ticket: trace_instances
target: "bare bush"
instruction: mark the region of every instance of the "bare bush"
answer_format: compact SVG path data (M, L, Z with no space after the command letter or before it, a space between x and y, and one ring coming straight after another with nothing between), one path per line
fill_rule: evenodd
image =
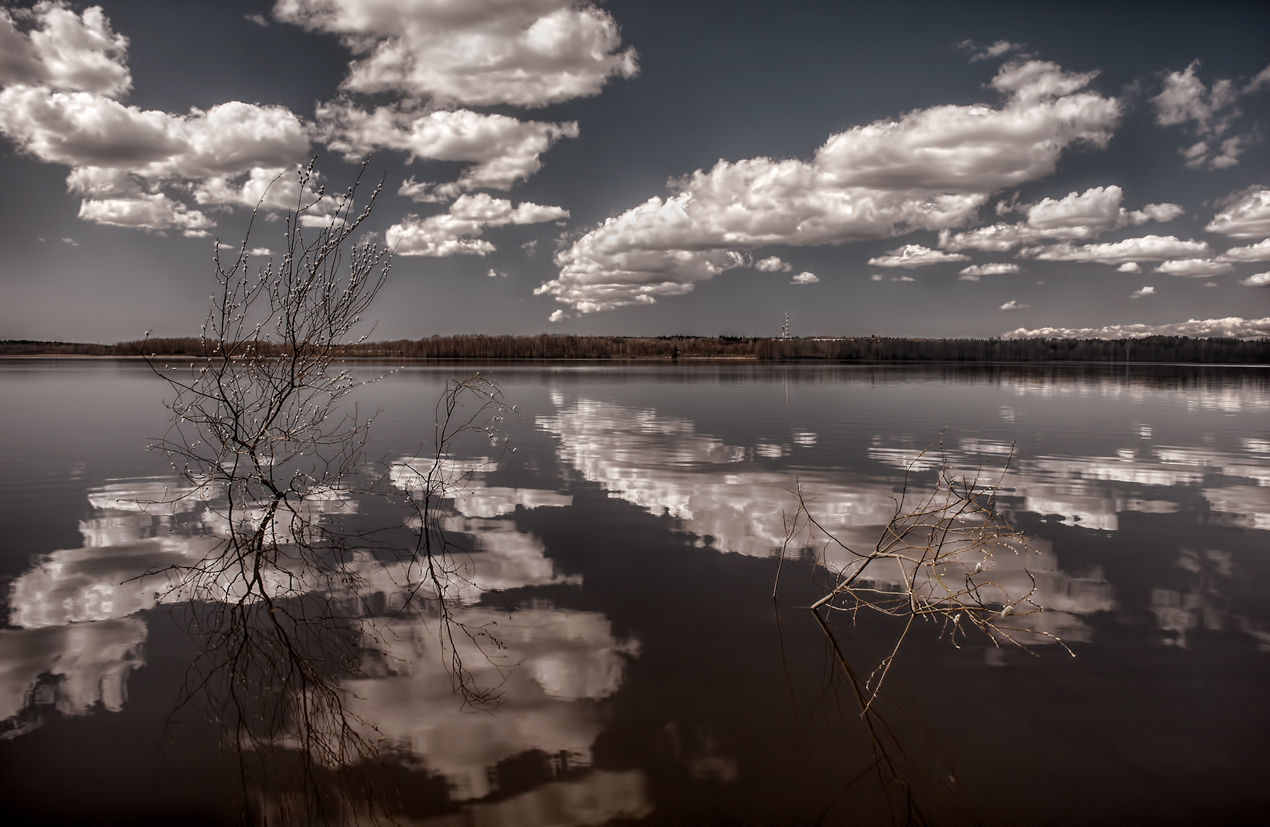
M887 713L904 712L902 705L891 702L882 710L885 681L911 631L922 622L957 647L972 634L994 646L1008 645L1027 651L1040 635L1073 653L1056 635L1020 624L1020 620L1043 610L1035 600L1036 579L1022 562L1027 587L1019 591L993 577L999 557L1026 558L1038 554L1021 531L1013 529L998 510L997 497L1010 459L995 474L982 465L963 475L952 469L941 442L936 454L931 445L908 463L891 517L870 550L854 550L827 529L814 516L815 499L797 488L797 510L786 519L774 597L784 560L791 548L802 547L829 576L824 595L809 607L826 639L830 661L863 725L874 757L866 772L846 786L838 797L868 774L875 777L893 817L904 823L933 823L926 806L935 801L951 807L956 798L955 779L947 773L931 774L923 766L933 750L924 748L919 759L892 727ZM849 629L863 612L894 618L897 628L880 657L868 657ZM935 471L934 487L918 489L912 477L925 468ZM839 558L844 551L849 562L835 568L828 561L831 546ZM840 637L853 643L844 647Z
M165 364L152 353L148 362L173 391L170 429L152 446L165 453L186 485L172 497L202 501L193 518L214 541L209 555L144 574L162 601L186 606L184 621L200 643L176 708L194 705L219 722L239 759L246 801L261 800L262 783L271 787L270 800L300 802L288 818L302 823L375 811L379 797L366 773L350 787L330 780L365 767L378 756L382 738L373 725L350 712L347 679L360 676L366 652L379 649L387 625L402 614L436 619L458 693L465 703L488 707L498 702L497 687L477 686L453 642L460 633L496 649L500 644L484 630L467 628L455 620L451 609L462 568L444 531L442 501L464 482L452 473L456 439L469 435L494 438L494 422L505 409L496 385L481 376L450 383L438 405L438 422L425 452L432 463L421 484L398 498L383 464L370 461L363 452L374 417L342 402L369 381L351 374L340 357L369 334L362 317L386 281L391 255L374 244L351 241L374 207L380 188L356 208L357 183L337 198L310 189L315 177L312 164L298 172L300 199L286 220L283 250L251 273L250 228L231 264L214 257L217 286L195 361ZM413 546L379 540L385 530L358 523L359 505L368 497L387 497L407 510L400 518L416 529ZM367 602L367 588L381 589L386 581L398 592L393 615L377 618Z

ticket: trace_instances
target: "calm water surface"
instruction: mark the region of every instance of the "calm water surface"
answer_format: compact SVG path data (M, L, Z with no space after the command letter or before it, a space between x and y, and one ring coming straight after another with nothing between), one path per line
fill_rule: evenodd
M444 504L468 575L454 619L498 644L443 646L436 616L401 613L400 581L369 559L361 601L314 593L374 630L340 675L348 710L380 753L375 759L328 766L320 785L347 798L356 821L367 776L383 821L435 825L935 823L1264 823L1270 784L1270 376L1266 370L1173 367L895 368L697 364L680 366L495 366L489 369L518 414L498 424L515 452L464 448L471 481ZM143 572L206 555L216 525L197 496L164 513L146 504L178 488L167 458L144 447L167 428L166 386L135 363L103 360L0 361L0 563L6 624L0 631L0 810L17 823L286 823L306 788L278 762L230 749L223 716L204 698L180 705L200 641L190 608L162 598ZM904 620L877 615L837 616L830 636L807 610L843 557L791 549L773 605L776 556L800 486L820 523L848 546L870 549L892 513L908 467L913 492L934 485L933 463L913 460L942 434L943 457L957 471L1004 468L999 505L1038 553L996 561L996 581L1018 585L1034 577L1040 611L1019 623L1062 639L1028 635L1029 651L917 622L897 651L880 698L864 720L843 663L866 677L897 642ZM359 411L380 410L367 451L400 489L411 484L405 465L431 437L435 403L446 381L471 367L409 367L360 392ZM381 502L333 499L322 509L407 534L402 515ZM451 653L502 699L490 709L475 709L453 690ZM263 722L279 756L296 750L296 721Z

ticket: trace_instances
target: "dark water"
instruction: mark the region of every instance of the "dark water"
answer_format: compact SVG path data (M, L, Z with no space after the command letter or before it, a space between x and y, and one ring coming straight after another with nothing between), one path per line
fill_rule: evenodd
M225 715L196 695L178 709L200 641L189 606L160 597L143 571L205 556L218 527L198 497L165 514L144 505L178 486L165 457L144 447L166 429L165 385L135 363L104 361L14 360L0 364L0 573L6 580L6 627L0 630L0 806L16 823L322 823L296 799L336 792L351 805L330 819L371 823L361 778L369 776L382 823L477 825L906 823L1264 823L1270 788L1270 375L1264 370L1172 367L950 368L765 367L749 365L492 367L505 399L519 410L498 425L516 451L465 447L470 483L445 503L467 577L453 611L464 628L486 630L496 648L465 638L446 649L436 616L393 613L403 599L390 565L365 561L361 604L347 616L373 629L341 675L345 702L380 755L326 766L315 793L284 769L297 748L295 721L268 722L276 760L231 750ZM833 545L812 556L793 543L773 605L778 550L801 488L820 524L849 547L870 549L891 516L909 463L938 437L948 465L960 474L1009 465L998 494L1002 514L1029 539L1035 555L997 557L994 581L1027 591L1044 610L1020 619L1021 627L1055 636L1018 635L1028 648L918 620L896 650L880 696L863 717L849 674L865 679L897 643L904 618L834 613L828 634L807 609L847 557ZM382 459L399 491L412 483L400 460L425 453L443 383L469 368L410 367L360 392L359 411L379 410L366 455ZM318 508L400 530L403 516L380 502L332 500ZM479 684L498 687L500 702L480 710L452 690L454 652ZM938 447L910 471L910 492L931 489ZM345 595L313 597L346 607Z

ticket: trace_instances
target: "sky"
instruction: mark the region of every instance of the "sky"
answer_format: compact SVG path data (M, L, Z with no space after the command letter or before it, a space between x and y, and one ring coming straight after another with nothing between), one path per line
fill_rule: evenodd
M0 5L0 338L112 342L152 335L197 335L215 282L212 257L218 243L238 248L259 204L247 245L255 268L279 250L286 213L301 195L295 171L313 159L326 192L346 192L367 157L360 199L382 180L383 191L357 237L394 250L392 272L372 311L374 340L468 333L775 336L789 314L792 335L929 337L1189 335L1270 336L1270 3L896 3L615 0L106 0L99 5L43 0Z

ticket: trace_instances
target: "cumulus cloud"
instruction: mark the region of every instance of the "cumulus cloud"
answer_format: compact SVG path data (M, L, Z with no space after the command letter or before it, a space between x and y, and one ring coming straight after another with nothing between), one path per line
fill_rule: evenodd
M1260 91L1270 84L1270 66L1244 86L1231 79L1216 80L1210 88L1196 75L1200 62L1196 59L1185 70L1167 73L1162 91L1150 100L1156 111L1156 121L1160 126L1190 125L1199 141L1180 150L1187 167L1216 169L1227 168L1238 164L1238 157L1255 138L1252 133L1238 134L1223 138L1242 114L1237 105L1238 98Z
M794 276L791 281L792 284L802 285L818 283L820 280L817 276L810 272L803 272Z
M1239 281L1241 285L1252 287L1270 287L1270 272L1265 272L1252 275Z
M542 166L540 156L562 137L578 137L577 122L552 123L521 120L502 114L483 114L464 109L419 113L407 111L399 104L385 105L368 112L346 99L320 105L316 111L320 130L328 146L354 161L375 149L386 148L407 152L412 160L432 160L473 163L456 182L437 186L407 180L398 192L417 201L450 200L465 191L476 189L506 190L537 172Z
M1136 262L1130 261L1122 264L1116 268L1117 272L1136 273L1141 272L1141 266Z
M1264 240L1248 246L1232 248L1227 250L1218 256L1218 261L1233 262L1253 262L1270 261L1270 237Z
M963 268L959 273L960 280L976 280L985 275L1000 275L1017 273L1021 270L1018 264L1010 263L988 263L984 264L974 265Z
M11 86L0 91L0 130L24 152L43 161L72 167L67 183L70 191L87 197L79 213L82 219L119 226L155 229L205 230L213 224L202 215L155 191L167 184L193 182L198 204L241 204L253 207L275 176L302 163L310 148L304 125L284 107L228 102L205 111L194 109L182 116L125 105L96 93L55 91L44 87ZM294 206L296 200L284 197L285 184L271 198L281 208ZM246 174L246 183L232 183Z
M77 15L66 3L46 0L27 10L0 9L0 118L0 131L23 153L44 162L68 166L67 191L83 197L80 219L113 226L164 232L172 229L193 236L205 235L214 224L206 213L181 202L191 195L199 206L245 205L253 208L268 189L267 208L294 208L298 194L294 179L269 186L282 173L292 172L309 157L309 126L287 108L231 101L180 115L128 105L119 100L133 85L126 63L127 38L115 34L100 7L92 7Z
M86 199L82 202L78 217L98 224L155 231L177 230L190 237L204 237L215 224L206 216L197 210L193 210L161 193L143 194L128 198Z
M94 6L77 15L67 2L43 0L29 10L0 8L0 85L43 86L61 90L89 92L115 97L125 95L132 88L132 80L125 62L129 39L113 32L109 22L100 6Z
M833 134L809 160L757 158L717 164L674 183L675 193L666 198L656 196L595 228L556 256L559 275L536 290L586 313L689 292L695 283L750 262L743 252L775 244L810 246L896 236L916 229L937 230L965 225L993 192L1052 174L1063 150L1076 143L1104 146L1120 117L1119 102L1082 89L1095 75L1067 73L1054 63L1032 61L1005 65L990 84L1006 101L999 109L985 104L937 106Z
M1135 299L1153 295L1156 293L1154 286L1144 286L1128 295L1131 299Z
M793 270L792 265L775 256L771 256L757 261L754 265L754 269L763 272L789 272Z
M388 228L385 234L387 245L400 255L411 256L445 257L457 255L486 255L496 249L492 243L481 237L486 227L540 223L567 217L569 212L559 207L523 202L515 206L509 200L495 198L485 193L461 195L445 213L424 218L409 214L403 221Z
M1026 220L1016 224L999 223L956 234L946 230L941 232L939 246L952 250L974 249L1000 252L1010 250L1022 243L1051 239L1072 241L1095 238L1108 231L1131 225L1141 225L1149 221L1168 222L1185 212L1179 205L1167 203L1147 205L1140 210L1129 211L1122 207L1123 191L1118 185L1092 187L1082 193L1072 192L1060 199L1046 198L1036 204L1025 207L1010 205L999 213L1026 209Z
M1030 306L1015 300L1011 300L1001 305L999 309L1005 311L1018 310L1026 308Z
M1029 330L1021 328L1002 335L1007 339L1046 338L1061 338L1130 339L1161 335L1169 336L1217 337L1247 339L1255 339L1270 336L1270 318L1244 320L1240 317L1229 317L1220 319L1197 320L1161 325L1132 324L1112 325L1099 328L1073 328L1047 327Z
M1020 253L1021 257L1047 261L1092 262L1106 264L1135 263L1141 261L1159 261L1187 257L1195 258L1208 256L1212 251L1206 242L1180 239L1172 236L1147 235L1143 237L1126 239L1117 242L1089 244L1078 246L1068 243L1059 244L1046 247L1032 247L1023 249Z
M888 252L882 256L869 259L868 263L875 266L913 268L947 262L967 261L970 257L960 254L952 254L930 249L918 244L909 244Z
M274 18L312 30L337 34L356 56L342 88L364 94L389 92L429 99L439 104L539 106L597 94L612 76L633 77L638 71L635 49L622 49L618 26L610 15L589 2L554 0L514 3L503 0L467 0L460 4L418 0L278 0L273 9Z
M1233 265L1212 259L1195 259L1168 260L1164 262L1155 268L1155 272L1181 277L1194 278L1206 278L1228 272L1233 269Z
M1255 186L1235 193L1225 199L1223 208L1205 228L1208 232L1217 233L1238 239L1261 238L1270 236L1270 189L1262 186Z

